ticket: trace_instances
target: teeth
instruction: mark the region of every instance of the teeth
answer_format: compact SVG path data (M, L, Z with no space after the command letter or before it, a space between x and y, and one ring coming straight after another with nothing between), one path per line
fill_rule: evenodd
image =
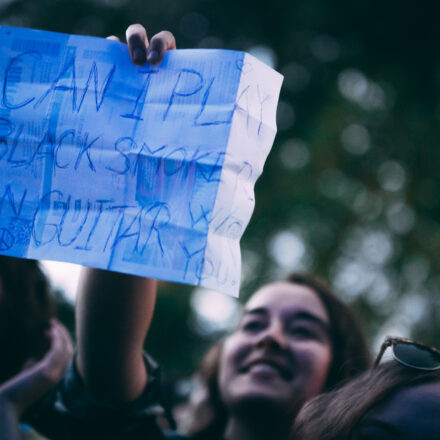
M264 374L273 374L280 375L279 369L270 364L260 363L251 366L249 370L250 372Z

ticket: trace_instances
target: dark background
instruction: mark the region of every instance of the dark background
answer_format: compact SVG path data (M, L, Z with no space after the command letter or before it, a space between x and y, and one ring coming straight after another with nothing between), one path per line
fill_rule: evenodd
M259 285L285 276L288 271L300 269L315 272L328 279L344 300L351 302L365 324L373 349L386 333L410 336L439 346L440 235L439 150L440 101L439 12L435 2L304 0L261 2L257 1L167 0L156 1L122 0L5 0L0 0L0 23L61 32L102 36L114 34L124 38L125 28L131 23L144 23L150 36L163 29L171 30L176 36L178 47L215 47L248 51L268 61L285 76L278 113L278 135L262 176L256 186L256 209L242 241L244 271L240 301L244 301ZM192 287L162 283L156 314L147 347L162 364L169 379L186 377L193 370L201 355L234 319L213 323L206 314L206 299L229 309L237 307L208 292L195 294ZM72 306L58 293L60 317L73 329ZM205 297L205 308L199 306Z

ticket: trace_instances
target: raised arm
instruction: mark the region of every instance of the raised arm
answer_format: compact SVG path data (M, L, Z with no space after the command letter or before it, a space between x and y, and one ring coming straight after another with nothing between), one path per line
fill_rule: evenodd
M142 356L144 341L152 319L156 296L156 280L95 269L84 269L81 283L76 312L77 344L77 364L78 370L88 390L99 400L117 404L132 401L142 393L147 381L147 374Z
M19 427L19 422L20 418L29 407L35 403L56 385L62 378L65 370L72 357L73 349L71 341L67 331L61 324L53 319L48 335L51 341L51 345L50 349L43 359L23 371L8 381L0 385L0 440L17 440L21 439L21 435Z
M142 355L144 341L152 319L156 295L156 281L140 277L94 269L84 269L76 310L77 346L77 364L78 370L88 390L99 400L114 404L129 402L140 396L147 382L147 374ZM162 60L167 50L175 49L176 45L173 35L167 31L163 31L153 37L149 43L145 29L139 24L129 26L126 33L130 57L135 64L142 65L147 61L155 65ZM112 35L111 39L118 39Z

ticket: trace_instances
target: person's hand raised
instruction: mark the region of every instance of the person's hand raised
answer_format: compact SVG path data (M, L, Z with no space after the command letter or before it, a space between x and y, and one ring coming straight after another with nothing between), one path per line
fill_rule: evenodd
M50 340L50 347L48 351L40 361L29 360L26 364L25 368L15 376L0 385L0 409L4 410L6 415L10 418L18 420L27 409L41 398L57 384L62 378L66 369L72 358L73 352L73 346L69 335L64 326L55 320L51 320L51 325L46 334Z
M50 340L50 347L48 351L39 363L40 363L48 378L55 384L63 377L65 371L73 356L73 345L69 334L66 328L61 323L54 319L52 319L50 329L46 332Z
M131 24L126 31L126 36L130 57L133 63L137 65L142 65L147 61L151 64L158 64L163 58L168 50L176 49L176 44L175 39L172 33L168 31L162 31L152 37L150 41L148 39L146 30L141 24ZM114 36L109 36L108 39L120 41L118 37Z

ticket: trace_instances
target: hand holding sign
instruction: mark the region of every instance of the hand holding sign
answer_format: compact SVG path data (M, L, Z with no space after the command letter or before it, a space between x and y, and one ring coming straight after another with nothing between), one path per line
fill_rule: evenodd
M126 36L130 57L133 63L140 66L144 64L147 60L152 65L158 64L163 58L167 50L177 49L175 39L172 33L168 31L163 31L153 36L150 43L148 40L147 33L144 27L139 24L131 24L126 31ZM116 41L120 41L118 37L114 36L111 36L106 38Z
M240 257L239 240L249 220L254 205L253 186L260 173L275 136L275 112L282 77L254 58L241 52L214 50L170 51L159 65L132 66L124 45L115 41L6 27L1 27L0 174L0 228L4 233L2 253L13 256L74 262L84 265L151 277L200 285L237 295L240 277ZM128 38L132 58L141 64L148 56L153 62L175 44L167 33L154 37L144 55L136 50L147 44L139 27Z

